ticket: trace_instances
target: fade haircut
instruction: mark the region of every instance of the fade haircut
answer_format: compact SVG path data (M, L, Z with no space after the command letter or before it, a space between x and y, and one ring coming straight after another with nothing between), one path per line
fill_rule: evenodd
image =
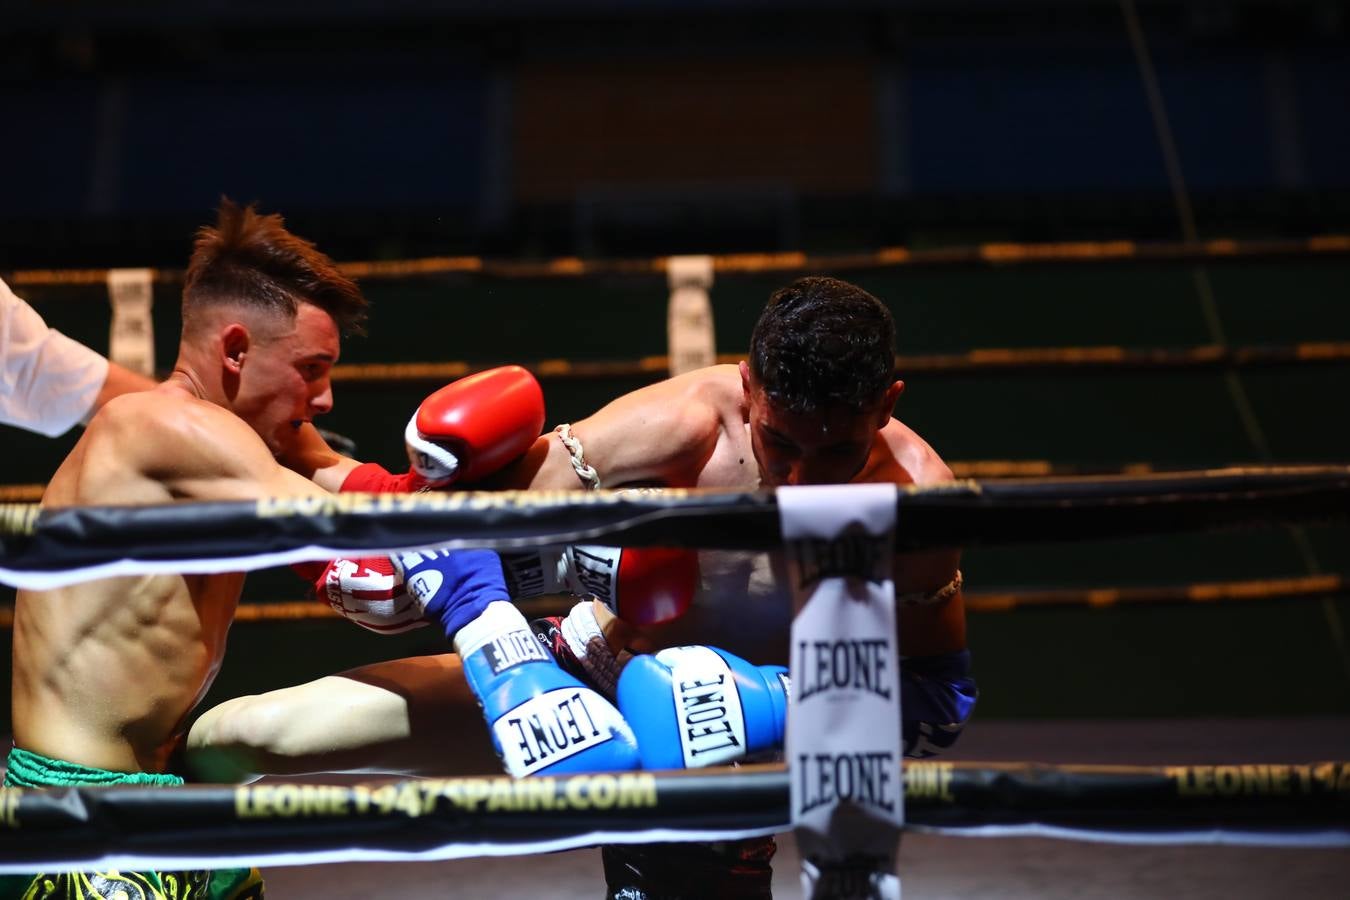
M772 294L752 333L749 366L754 378L770 400L787 411L800 414L841 407L862 413L875 407L894 380L895 356L895 325L887 307L867 291L840 279L813 276L801 278Z
M186 335L198 326L206 309L238 304L254 310L276 313L294 321L300 301L312 304L327 312L343 334L363 334L368 303L355 283L339 271L334 262L310 242L288 231L280 214L260 215L252 205L242 207L227 198L222 198L215 225L198 229L185 281L182 303L183 328Z

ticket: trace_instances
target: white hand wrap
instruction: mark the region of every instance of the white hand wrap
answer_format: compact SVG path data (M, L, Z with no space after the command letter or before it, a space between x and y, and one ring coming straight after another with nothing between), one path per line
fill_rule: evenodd
M586 673L589 684L606 698L612 701L616 698L618 677L631 657L627 651L621 651L617 654L612 651L594 614L593 601L585 600L576 604L561 623L561 633L568 647Z

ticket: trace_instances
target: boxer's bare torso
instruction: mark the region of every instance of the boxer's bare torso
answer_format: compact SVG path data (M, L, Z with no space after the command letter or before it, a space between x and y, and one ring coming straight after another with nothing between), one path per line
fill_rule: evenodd
M162 771L179 727L212 682L223 657L226 637L243 582L242 572L216 575L153 575L110 578L43 592L19 591L14 625L13 726L16 746L63 760L116 771ZM167 503L176 500L225 500L323 492L309 481L280 467L259 437L243 421L222 407L197 399L189 382L175 378L150 391L117 398L98 414L46 488L43 506Z
M951 480L951 470L918 434L893 417L878 428L828 415L780 417L759 425L763 441L782 440L782 446L754 446L750 424L752 413L741 371L734 365L719 365L684 374L623 396L570 427L584 449L585 460L599 472L604 488L638 484L742 490L787 483L891 483L903 486ZM705 590L689 613L667 627L638 636L610 634L640 650L673 643L715 643L764 663L783 654L792 611L780 587L785 583L772 556L706 551L699 555ZM964 614L960 594L938 606L905 607L901 612L901 651L909 656L943 653L965 647ZM577 489L581 486L567 450L555 435L544 435L508 477L512 485L540 489ZM896 593L928 593L948 583L960 562L958 549L898 554L895 569Z

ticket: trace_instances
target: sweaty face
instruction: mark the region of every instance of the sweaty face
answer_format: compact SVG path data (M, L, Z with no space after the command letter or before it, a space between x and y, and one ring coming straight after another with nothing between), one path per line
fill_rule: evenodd
M330 371L339 354L339 334L336 324L326 312L308 303L300 303L293 323L283 323L261 333L255 331L239 373L239 389L233 403L233 410L258 433L274 455L281 455L295 443L301 425L332 409Z
M840 407L803 414L778 408L758 387L751 387L747 393L752 450L759 465L763 486L827 484L847 483L862 470L867 460L879 427L890 415L876 410L862 413Z

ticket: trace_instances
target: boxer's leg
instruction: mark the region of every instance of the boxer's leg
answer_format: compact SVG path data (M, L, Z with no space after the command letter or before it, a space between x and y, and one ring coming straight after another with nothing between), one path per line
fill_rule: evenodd
M445 654L378 663L303 684L258 695L235 698L206 711L191 727L187 740L187 765L192 776L202 781L233 782L270 774L282 775L321 772L383 773L412 775L500 773L501 767L482 720L477 701L469 690L457 655Z

